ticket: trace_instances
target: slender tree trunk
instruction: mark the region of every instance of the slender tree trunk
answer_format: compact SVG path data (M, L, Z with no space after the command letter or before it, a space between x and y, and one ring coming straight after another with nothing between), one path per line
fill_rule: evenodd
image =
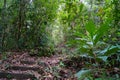
M24 37L23 36L24 33L21 32L23 28L25 25L24 23L25 19L25 7L26 1L24 0L19 0L19 11L18 15L19 13L18 18L19 16L18 24L18 28L17 41L17 48L20 49L21 45L19 44L22 44L19 40Z
M6 4L7 0L4 0L4 2L2 14L2 23L3 21L2 29L3 27L2 34L2 38L1 43L2 51L4 51L4 46L5 48L4 44L5 46L4 42L5 38L5 30L7 26L6 19Z
M120 12L120 4L119 6L120 1L118 0L114 0L114 24L115 28L118 28L119 26L120 18L120 14L119 16Z
M17 47L19 50L19 41L21 33L21 27L22 27L21 23L22 15L21 17L22 11L22 0L19 0L19 7L18 20L18 27L17 40Z

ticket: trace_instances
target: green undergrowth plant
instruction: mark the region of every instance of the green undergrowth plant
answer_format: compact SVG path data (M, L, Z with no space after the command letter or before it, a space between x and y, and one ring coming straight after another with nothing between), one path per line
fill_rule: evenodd
M7 54L8 53L4 52L0 55L2 55L2 60L6 60L7 58Z
M30 55L43 56L50 56L54 54L55 50L55 44L51 36L51 33L48 31L47 30L47 29L46 29L42 31L41 29L42 33L40 37L39 44L38 43L39 46L32 48L31 47L30 54ZM49 31L50 30L49 27L46 28L48 28ZM44 27L45 27L45 26L44 25Z
M79 80L120 80L120 78L118 74L117 73L114 77L114 75L110 76L107 76L107 74L105 70L106 69L100 69L102 70L98 69L100 70L95 69L91 69L87 70L83 69L84 70L81 70L77 73L75 75L78 79Z
M5 60L11 55L14 53L10 52L3 52L1 53L0 54L0 59Z
M102 25L98 26L95 25L93 21L89 21L85 26L86 30L86 34L81 36L80 33L81 32L75 32L75 36L76 35L80 37L74 38L71 42L70 40L70 44L77 45L76 48L77 46L77 52L81 54L82 55L84 55L91 58L94 58L95 62L103 61L107 61L107 58L112 55L115 54L116 54L116 53L120 48L120 46L116 44L116 45L107 44L102 38L104 38L102 37L106 38L105 33L107 34L107 32L109 28L109 21L104 22Z
M81 55L83 55L88 58L96 60L95 61L95 63L91 63L92 66L93 64L94 68L96 65L96 68L100 68L98 67L103 64L99 64L102 62L102 63L106 63L107 65L108 61L108 58L113 55L116 54L118 55L118 53L120 49L120 45L117 44L113 45L106 43L103 38L107 38L107 35L104 34L107 34L110 26L109 27L110 20L106 20L108 21L105 21L102 25L98 26L95 25L93 21L89 21L85 26L86 34L82 35L80 35L81 33L77 31L73 34L77 36L77 37L72 40L68 42L68 45L76 45L76 52L80 54ZM80 75L88 74L92 71L94 70L84 70L86 71L82 70L84 71L80 71L75 75L78 77L80 77ZM89 79L87 80L91 80L93 79ZM91 77L92 76L88 77L91 78ZM82 80L81 78L80 80Z
M113 54L114 54L119 50L119 46L117 45L112 45L105 43L106 42L102 39L103 37L106 38L104 36L106 32L107 35L107 32L110 26L109 25L108 21L107 21L98 28L97 29L93 22L91 22L91 21L86 24L86 29L88 33L87 34L88 39L86 41L85 39L85 44L83 44L83 46L79 48L79 50L87 53L87 54L95 59L95 61L97 61L101 60L106 61L108 57L112 55Z
M43 46L45 47L40 47L36 49L31 49L29 53L31 56L50 56L54 54L54 47L50 46L45 46L47 47Z

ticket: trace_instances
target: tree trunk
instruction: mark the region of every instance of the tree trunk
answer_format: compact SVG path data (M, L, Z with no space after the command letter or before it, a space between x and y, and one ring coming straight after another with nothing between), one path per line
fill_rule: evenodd
M20 41L21 38L23 38L23 34L25 34L21 32L23 28L25 25L24 23L25 19L25 11L26 7L25 9L26 1L24 0L19 0L19 8L18 19L19 17L18 22L18 27L17 40L17 48L20 49L22 43ZM20 44L19 45L19 43L20 43Z
M2 33L1 46L3 52L5 48L4 49L5 45L4 47L5 43L4 45L5 35L5 30L7 26L6 19L6 9L7 3L6 5L7 0L4 0L4 2L2 14L2 23L3 21L2 28Z

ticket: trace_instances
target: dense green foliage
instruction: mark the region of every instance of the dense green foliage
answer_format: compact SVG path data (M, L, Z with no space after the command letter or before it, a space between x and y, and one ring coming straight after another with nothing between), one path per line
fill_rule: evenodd
M28 49L45 47L45 46L49 48L50 36L51 35L49 31L49 27L51 27L51 23L56 19L56 14L58 7L58 1L54 0L48 1L50 0L42 0L44 1L38 0L31 1L29 0L9 0L9 3L7 0L3 0L2 2L1 0L0 10L2 15L0 17L1 27L0 25L1 31L1 46L2 50L23 49ZM49 43L48 41L49 39ZM53 46L52 44L51 46ZM51 5L52 4L54 5Z
M119 16L120 18L119 11L120 11L118 8L119 1L117 0L96 0L89 0L86 4L82 3L77 0L65 0L67 1L63 3L64 6L63 11L61 11L62 16L61 16L60 20L63 25L64 23L65 28L65 32L67 31L67 36L65 33L66 40L67 40L67 44L66 44L70 49L73 48L74 48L74 52L72 53L77 53L88 58L93 59L95 60L95 64L93 64L93 62L88 63L87 61L86 63L87 65L91 64L91 65L95 65L96 67L100 67L100 64L98 63L105 62L101 64L105 67L110 66L108 65L115 66L120 60L120 41L119 43L120 37L119 33L120 27L119 23L120 21ZM82 71L78 72L77 77L79 77L81 76L80 80L85 79L86 76L84 75L83 77L84 71L80 70ZM90 71L94 72L94 70L88 70L88 75L90 75L89 73ZM115 57L117 59L109 59ZM117 57L114 56L117 55ZM91 80L93 80L94 79L90 79Z

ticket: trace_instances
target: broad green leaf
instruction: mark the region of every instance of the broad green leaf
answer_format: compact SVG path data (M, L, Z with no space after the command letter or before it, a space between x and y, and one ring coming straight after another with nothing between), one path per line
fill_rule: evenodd
M79 48L79 51L83 53L89 53L89 51L90 47L87 45L83 45L83 46Z
M103 36L108 30L108 25L107 24L103 24L96 32L93 38L94 38L94 42L95 46L96 44L100 39L102 36L103 38Z
M120 50L118 47L119 46L110 46L106 48L99 53L102 54L105 56L109 56L116 53L119 49Z
M79 9L80 11L80 13L83 9L84 5L82 4L81 4Z
M98 56L96 60L101 60L105 62L107 61L108 56Z
M119 49L120 50L117 46L111 46L104 55L109 56L116 53Z
M98 41L96 45L98 45L96 46L106 45L106 43L102 41Z
M81 70L75 74L75 78L76 77L80 80L87 78L85 77L91 74L92 70Z
M94 22L93 21L89 21L86 25L87 26L85 26L87 31L88 31L91 38L93 39L94 33L96 32L96 28Z

